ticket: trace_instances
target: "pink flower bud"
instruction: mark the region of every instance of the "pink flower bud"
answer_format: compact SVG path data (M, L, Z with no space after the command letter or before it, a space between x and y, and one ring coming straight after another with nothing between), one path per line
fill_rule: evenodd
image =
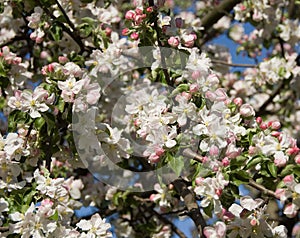
M289 155L295 155L299 153L300 149L296 146L294 147L286 149L288 150L285 152Z
M108 27L107 28L106 26L105 31L106 36L110 36L112 31L112 29Z
M153 12L153 7L149 7L145 10L149 13Z
M151 202L152 200L152 202L155 201L156 194L151 194L149 198Z
M240 111L240 114L244 117L250 117L255 115L255 112L253 108L250 104L243 104L240 108L239 113Z
M280 129L281 125L279 121L273 121L271 125L272 129L276 130Z
M280 199L283 195L284 197L285 191L285 189L279 188L277 188L275 192L275 195L277 199Z
M260 124L260 128L263 130L266 130L268 128L267 124L263 122L263 123Z
M197 185L201 185L204 179L205 178L197 177L195 180L195 181Z
M283 182L287 185L293 182L294 180L294 179L293 175L288 175L283 178Z
M129 33L129 29L128 28L124 28L122 31L122 35L127 36Z
M224 191L220 188L219 188L215 190L216 195L219 197L222 195L222 191Z
M252 226L256 226L257 225L257 221L254 217L250 222L250 223Z
M127 11L125 15L125 19L129 20L133 20L136 14L133 10L128 10L130 11Z
M67 62L68 62L68 58L64 56L59 56L58 59L59 63L63 64Z
M137 32L133 32L130 36L131 39L136 40L139 38L139 34Z
M134 122L134 126L138 127L139 125L140 127L141 121L140 119L139 119L135 119Z
M277 131L273 131L272 130L271 135L275 137L279 137L281 134L281 133Z
M296 155L294 159L297 164L300 164L300 154Z
M35 42L38 44L42 42L43 40L43 38L41 37L36 37Z
M182 92L180 95L184 97L188 100L190 100L192 96L191 94L186 92Z
M228 157L226 157L222 159L222 165L225 167L229 165L230 163L230 159L229 161Z
M159 156L155 154L151 154L148 159L150 162L151 163L158 163L160 161L160 157Z
M238 97L234 99L233 102L235 105L240 106L243 104L243 100L239 97Z
M168 44L171 46L176 48L179 44L179 40L178 37L171 36L168 40Z
M136 14L141 15L143 14L143 9L141 8L136 8L135 10Z
M40 56L41 59L45 59L50 55L45 51L41 51Z
M261 117L257 117L256 120L257 123L260 124L262 123L262 118Z
M191 84L189 88L189 91L192 93L198 92L199 88L199 85L197 84Z
M51 64L49 64L47 70L48 68L48 72L54 72L54 66L51 62Z
M257 152L257 147L253 146L249 146L249 154L252 155L256 154Z
M216 94L210 91L208 91L205 93L205 97L211 101L215 101L217 96L216 95Z
M247 9L245 5L241 4L240 5L240 9L241 11L245 11Z
M160 147L159 147L155 149L155 152L157 156L160 156L164 153L164 149Z
M143 15L136 15L134 19L134 20L137 25L140 25L143 21L143 20L146 16L146 14L141 14Z

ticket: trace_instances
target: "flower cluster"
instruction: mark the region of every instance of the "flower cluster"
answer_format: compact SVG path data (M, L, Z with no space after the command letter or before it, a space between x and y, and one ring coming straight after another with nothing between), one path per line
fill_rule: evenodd
M300 234L296 221L300 208L300 163L299 90L300 64L297 49L300 36L300 24L297 18L299 7L297 1L275 0L214 1L135 0L129 1L44 1L3 0L0 7L0 237L113 237L140 237L169 238L176 234L180 237L185 236L176 221L187 215L195 225L193 233L202 233L206 238L241 237L286 237ZM240 57L245 56L252 64L238 62L231 49L219 44L227 37L232 40Z

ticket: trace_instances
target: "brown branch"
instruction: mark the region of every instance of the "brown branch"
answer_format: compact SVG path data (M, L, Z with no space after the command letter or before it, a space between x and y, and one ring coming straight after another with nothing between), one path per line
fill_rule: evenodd
M81 37L77 34L77 32L75 28L73 30L72 25L74 28L74 26L71 22L72 26L71 24L70 26L73 31L72 31L63 23L58 20L57 19L49 10L48 8L47 8L38 0L39 3L42 8L52 19L54 21L61 26L66 33L75 41L80 48L82 54L85 51L90 52L90 48L85 46L82 41ZM68 20L70 18L68 18L66 19L67 23L69 23Z
M222 18L225 14L225 13L229 13L233 8L236 5L242 1L240 0L224 0L216 7L214 7L212 11L211 11L207 14L201 19L201 25L204 27L205 31L210 28L216 23L218 22L218 20Z
M206 228L206 223L202 215L199 207L195 198L195 196L194 192L187 187L186 181L181 178L179 178L172 182L176 191L183 199L188 211L187 215L193 220L197 228L199 235L199 237L204 237L203 234L203 230L205 226Z
M276 198L276 196L275 192L266 188L262 185L257 183L253 180L251 180L253 179L249 180L249 185L252 187L257 189L258 190L259 190L267 195L269 195L275 198Z
M201 156L194 152L190 149L186 149L183 151L183 155L199 162L202 163L203 159L202 156Z
M288 10L288 16L292 19L296 18L295 17L296 9L295 3L295 0L291 0L289 1Z
M55 0L56 3L58 7L62 13L65 19L69 25L72 29L75 34L76 30L76 29L74 25L69 18L65 11L61 5L58 0Z
M273 102L274 98L278 95L284 86L286 80L282 80L284 81L281 81L279 85L277 87L272 93L270 96L262 105L258 110L256 113L256 116L262 116L266 111L266 109L271 102Z
M215 64L226 65L226 66L237 67L242 67L255 68L258 66L254 64L245 64L233 63L229 63L225 61L218 60L212 59L211 62Z
M5 232L9 230L9 227L0 227L0 232Z

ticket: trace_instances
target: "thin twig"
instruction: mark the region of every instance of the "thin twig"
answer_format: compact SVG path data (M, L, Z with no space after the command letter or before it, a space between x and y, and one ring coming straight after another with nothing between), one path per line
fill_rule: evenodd
M267 195L269 195L273 197L277 198L275 192L266 188L262 185L257 183L253 180L251 179L249 182L249 184L250 186L259 190Z
M74 25L69 18L65 11L61 5L58 0L55 0L55 1L63 15L70 27L72 28L73 32L76 32L76 29Z
M194 152L190 149L186 149L183 151L183 155L197 161L202 163L203 161L203 157Z
M258 66L254 64L245 64L233 63L229 63L225 61L218 60L212 59L211 62L215 64L219 64L233 67L242 67L255 68Z
M50 12L48 8L47 8L38 0L40 5L42 8L52 19L53 20L62 27L65 32L77 43L80 48L82 54L85 50L86 50L86 48L82 41L80 36L73 30L73 32L65 25L61 22ZM66 20L68 21L67 18Z
M273 99L279 94L282 89L284 85L286 80L282 80L284 81L281 81L279 85L277 87L272 93L268 99L262 104L256 113L256 116L262 116L266 111L266 109L271 102L273 102Z

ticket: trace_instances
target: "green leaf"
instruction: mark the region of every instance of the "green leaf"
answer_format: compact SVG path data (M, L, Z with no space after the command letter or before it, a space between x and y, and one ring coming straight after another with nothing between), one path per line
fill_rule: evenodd
M93 30L93 26L88 23L83 23L78 26L79 27L80 35L83 37L87 37L91 35L89 34L91 34Z
M180 176L181 173L183 168L184 168L184 158L181 156L177 157L171 156L173 155L168 154L168 159L169 165L174 172L175 172L177 176Z
M60 97L57 105L58 110L62 113L64 110L65 105L65 101Z
M54 41L60 41L62 39L63 33L62 29L61 28L58 24L54 22L52 26L51 26L49 30L50 34L52 37Z
M237 186L242 185L240 184L245 184L249 182L250 176L246 171L240 170L235 170L237 171L233 171L231 175L231 182L232 180L234 185L235 184Z
M45 123L45 121L43 117L39 117L41 118L37 118L34 122L34 125L36 129L40 130Z
M57 209L53 215L48 218L51 220L58 221L59 217L59 216Z
M285 176L293 173L293 170L295 166L294 164L290 164L288 165L281 171L280 175L283 177L285 177Z
M230 164L231 169L243 166L244 164L245 166L245 162L248 158L244 156L238 156L235 158L231 159Z
M55 128L56 124L54 115L50 113L46 113L42 114L42 115L47 125L47 132L48 136L50 136L53 129Z
M267 164L268 169L272 176L276 178L277 176L277 169L278 169L276 165L272 162Z
M207 207L202 207L202 208L206 215L209 215L207 216L212 217L212 212L214 208L214 206L212 202L211 201Z
M299 177L300 177L300 167L298 166L296 166L293 170L293 174L294 174Z
M263 159L260 157L255 157L251 159L246 165L246 169L248 169L254 167L261 162L262 162Z

